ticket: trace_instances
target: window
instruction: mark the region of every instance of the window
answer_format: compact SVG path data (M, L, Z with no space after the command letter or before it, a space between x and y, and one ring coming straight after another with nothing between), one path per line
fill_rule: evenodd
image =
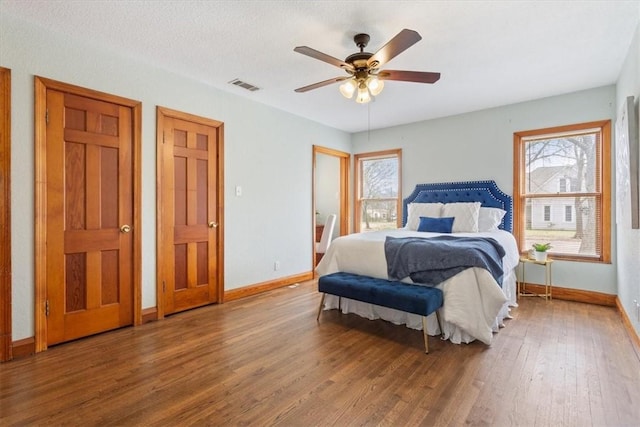
M567 222L572 222L573 220L573 207L570 205L565 205L565 216L564 221Z
M565 193L570 191L570 180L567 178L560 178L559 183L559 192Z
M401 204L401 149L369 153L355 154L355 161L356 174L355 215L354 227L356 232L361 232L397 228L401 227L399 211Z
M611 127L610 121L603 121L514 133L514 232L521 252L527 252L532 244L550 242L552 246L551 253L555 258L582 261L611 262L610 211L610 149Z

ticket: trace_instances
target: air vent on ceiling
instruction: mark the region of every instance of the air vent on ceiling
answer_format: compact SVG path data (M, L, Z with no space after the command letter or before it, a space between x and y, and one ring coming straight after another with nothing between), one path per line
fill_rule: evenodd
M250 91L255 91L260 90L260 88L251 84L242 81L236 78L228 83L241 87Z

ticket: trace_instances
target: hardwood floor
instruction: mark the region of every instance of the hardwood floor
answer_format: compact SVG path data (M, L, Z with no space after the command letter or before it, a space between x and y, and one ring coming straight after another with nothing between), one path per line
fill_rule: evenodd
M312 426L345 425L622 426L640 425L640 363L616 309L557 300L525 299L489 347L482 344L456 345L431 337L429 355L424 354L421 332L379 321L371 321L333 311L323 313L319 325L315 318L320 296L313 280L297 286L173 315L164 320L118 330L50 348L35 356L0 364L0 425L254 425Z

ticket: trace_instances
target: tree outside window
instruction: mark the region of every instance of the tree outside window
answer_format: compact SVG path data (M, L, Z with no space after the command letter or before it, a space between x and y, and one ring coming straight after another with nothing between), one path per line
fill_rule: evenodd
M400 198L401 156L401 149L380 152L366 153L355 155L356 178L355 213L355 231L359 232L398 228L401 215L399 215Z
M556 258L577 260L610 262L610 121L605 121L514 133L514 232L522 252L527 251L533 243L551 242L553 248L551 252Z

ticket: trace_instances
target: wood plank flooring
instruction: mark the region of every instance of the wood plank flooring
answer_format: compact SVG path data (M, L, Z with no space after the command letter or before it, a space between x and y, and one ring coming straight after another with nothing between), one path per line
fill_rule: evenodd
M320 296L315 282L311 281L256 296L186 312L135 328L131 327L53 347L35 356L0 364L0 425L114 425L337 426L355 425L410 426L625 426L640 425L640 363L616 309L556 300L524 299L489 348L481 343L457 345L431 337L429 355L424 354L421 332L379 321L372 321L334 311L324 312L318 324L315 318Z

